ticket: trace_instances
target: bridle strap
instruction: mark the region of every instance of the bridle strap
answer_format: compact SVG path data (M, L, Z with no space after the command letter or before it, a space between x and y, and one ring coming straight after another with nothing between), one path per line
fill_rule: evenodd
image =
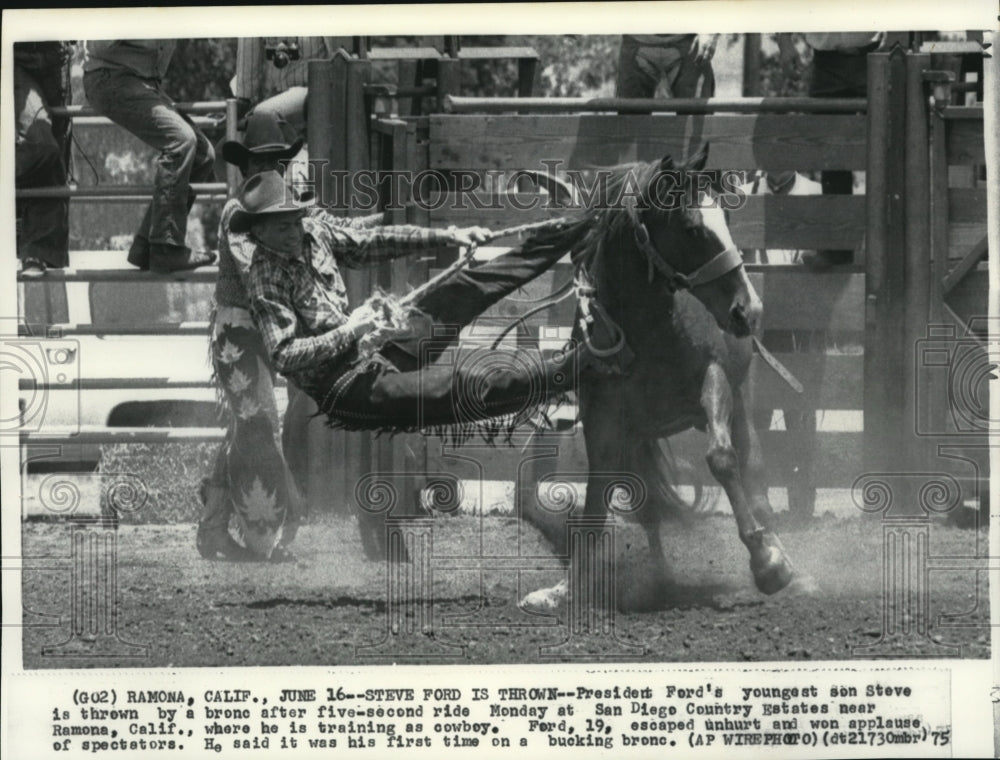
M633 228L636 245L648 259L651 272L655 268L665 276L672 289L681 290L706 284L719 278L742 265L743 261L740 251L734 247L726 248L693 272L687 274L681 273L665 260L653 244L646 225L640 219L636 219Z
M705 284L719 278L743 264L742 254L734 247L729 247L722 251L694 272L687 275L689 287L693 287Z

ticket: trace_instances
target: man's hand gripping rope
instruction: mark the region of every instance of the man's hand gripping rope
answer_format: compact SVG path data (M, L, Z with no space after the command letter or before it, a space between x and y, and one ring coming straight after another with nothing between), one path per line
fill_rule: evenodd
M411 318L418 312L416 305L422 297L433 290L460 270L471 264L479 245L499 238L562 227L567 223L568 219L560 218L492 231L483 227L447 228L452 239L446 243L464 248L464 252L450 265L426 282L400 298L378 290L363 304L351 314L348 320L358 338L359 363L368 363L388 341L411 337Z

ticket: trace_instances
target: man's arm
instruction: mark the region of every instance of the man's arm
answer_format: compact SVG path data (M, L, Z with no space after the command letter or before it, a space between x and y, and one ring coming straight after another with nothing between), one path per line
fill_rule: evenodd
M327 219L321 219L322 233L326 238L336 259L349 267L357 268L373 265L405 256L434 250L450 244L451 238L445 231L406 225L385 226L369 228L347 228L334 225Z
M314 207L309 210L308 215L317 219L321 218L333 226L357 229L364 229L382 226L385 222L385 212L378 212L370 215L353 217L339 217L334 215L325 209L318 207Z
M395 225L370 228L347 228L336 226L326 215L313 218L317 225L317 233L324 237L338 261L350 267L359 268L422 252L428 252L444 247L484 242L489 239L489 231L479 227L463 228L434 229L410 225Z
M256 261L251 267L248 287L251 305L250 311L254 322L261 334L274 366L281 374L305 369L336 358L349 351L356 339L367 326L358 319L351 319L345 316L341 325L320 335L309 337L296 337L296 328L298 317L293 307L292 285L287 279L274 275L268 262Z

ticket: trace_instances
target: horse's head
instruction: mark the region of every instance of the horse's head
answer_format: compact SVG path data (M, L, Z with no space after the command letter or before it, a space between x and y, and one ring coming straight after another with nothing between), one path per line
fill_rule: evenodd
M648 259L651 273L658 272L672 289L688 289L703 303L722 329L742 338L754 333L759 326L763 307L744 269L741 256L732 239L723 210L715 198L708 174L699 174L707 162L707 144L684 164L675 166L669 156L665 158L647 175L643 199L631 212L637 246Z

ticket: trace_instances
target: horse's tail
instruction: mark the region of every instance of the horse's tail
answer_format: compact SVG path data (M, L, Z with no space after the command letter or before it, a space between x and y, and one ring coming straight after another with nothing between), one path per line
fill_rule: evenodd
M646 440L640 444L640 461L645 460L646 466L642 468L646 486L655 502L664 510L664 516L683 519L706 506L707 495L698 478L685 476L695 475L695 468L690 462L674 454L669 438ZM694 497L691 502L681 496L674 485L685 480L694 483Z

